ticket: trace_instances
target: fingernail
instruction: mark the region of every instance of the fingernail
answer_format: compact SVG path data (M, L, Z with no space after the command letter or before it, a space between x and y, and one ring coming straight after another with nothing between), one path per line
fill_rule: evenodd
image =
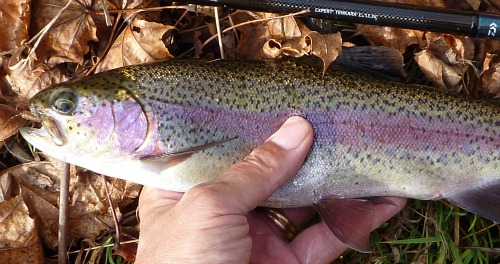
M305 122L303 118L299 117L291 117L284 123L278 131L271 136L268 140L278 145L284 149L291 150L299 147L306 138L311 131L309 123Z

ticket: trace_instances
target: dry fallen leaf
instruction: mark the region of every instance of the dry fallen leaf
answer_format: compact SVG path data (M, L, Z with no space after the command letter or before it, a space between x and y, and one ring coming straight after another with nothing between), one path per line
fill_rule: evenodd
M437 86L443 89L447 89L451 90L460 91L462 86L462 79L469 66L472 65L472 61L474 54L474 46L472 40L469 38L429 32L425 34L426 40L421 43L422 51L415 53L415 59L426 76Z
M64 72L64 68L59 65L51 69L42 64L40 64L30 69L28 64L25 68L18 68L8 71L8 75L6 76L6 80L11 86L13 91L18 95L16 99L20 105L26 106L29 99L38 92L50 86L64 81L68 79Z
M241 56L254 59L255 58L263 59L278 58L283 56L298 57L306 55L315 55L323 60L325 71L336 58L339 54L341 49L342 43L340 32L333 34L321 34L315 31L311 31L300 21L292 17L285 17L268 21L256 22L261 25L258 27L254 24L248 27L245 26L241 27L241 37L237 49L237 53ZM270 16L262 13L238 12L235 20L252 19L253 18L265 18L277 16L277 15ZM262 26L267 30L254 30ZM250 49L247 48L251 45Z
M310 39L311 45L311 53L316 56L320 58L323 62L323 73L324 75L329 66L339 55L341 51L342 47L342 40L340 31L334 34L325 34L323 35L313 31L307 34L307 38Z
M12 107L7 105L0 104L0 144L6 139L11 136L18 131L18 129L24 125L26 121L25 119L21 117L19 111Z
M293 17L287 17L257 22L237 27L241 35L237 46L236 51L240 58L250 59L268 57L262 54L262 50L265 45L273 47L273 43L267 43L269 42L280 43L283 41L295 38L299 38L302 34L299 25ZM270 18L279 16L277 14L263 13L257 13L246 11L238 11L232 16L235 24L243 23L243 22ZM266 52L272 53L274 52L270 50Z
M496 96L496 97L500 97L500 58L499 54L493 53L488 53L484 62L484 67L485 71L482 73L481 80L481 89Z
M0 175L0 202L3 202L11 198L12 198L12 176L8 174L2 174L4 175Z
M356 27L356 35L362 35L367 38L371 45L376 46L386 46L398 49L402 53L404 53L407 47L413 44L419 44L422 39L424 32L417 30L387 27L357 24ZM406 4L420 6L446 7L445 0L387 0L379 2Z
M439 60L428 50L423 50L415 54L415 61L419 64L422 71L431 82L442 89L447 89L448 86L452 86L456 85L461 78L452 70L450 66L445 64L443 61ZM444 79L447 75L448 79Z
M286 40L280 43L277 40L271 39L266 42L257 56L257 58L281 58L283 55L293 57L299 57L312 54L320 58L323 62L324 71L326 71L328 67L337 57L340 53L342 46L342 42L340 32L333 34L321 34L314 31L310 31L301 36Z
M175 30L174 27L165 25L158 23L141 20L134 20L118 37L113 44L109 52L96 69L96 72L107 70L124 66L149 62L167 59L174 57L169 52L162 41L162 37L168 30Z
M36 221L29 216L28 209L21 196L19 195L14 198L0 203L0 260L4 263L15 264L20 263L43 263L44 254L37 231Z
M0 3L0 41L0 52L11 50L20 47L24 41L28 40L28 28L30 20L30 8L31 0L2 0Z
M406 29L387 27L383 27L367 25L360 25L355 26L357 27L356 34L365 36L372 46L385 46L392 47L398 49L402 53L404 53L407 47L414 44L418 44L421 42L424 32L417 30Z
M145 1L143 0L106 0L107 4L108 4L108 8L112 8L113 7L118 9L133 8L137 7L137 6L143 2Z
M92 0L72 0L69 6L61 15L52 26L36 51L37 59L46 62L49 68L53 68L55 65L66 62L73 62L82 65L83 63L84 55L88 53L89 49L88 43L91 41L97 42L96 27L90 13L86 11L91 5ZM32 12L36 15L32 21L32 32L38 33L48 24L53 20L56 15L68 2L68 0L38 0L33 2L32 7Z
M53 249L57 248L58 216L59 178L61 174L61 163L47 156L48 162L33 162L16 166L0 172L0 177L5 174L11 175L20 187L23 199L33 215L38 217L40 221L39 233L45 246ZM101 176L94 173L76 170L73 166L70 175L70 203L68 224L70 239L87 238L94 238L101 234L103 230L113 229L113 221L110 213L105 191L103 187L103 180ZM119 218L121 214L119 209L131 203L138 195L141 185L135 184L117 179L108 179L110 193L116 207L115 210Z
M478 10L479 7L481 3L481 0L466 0L473 9L474 10Z

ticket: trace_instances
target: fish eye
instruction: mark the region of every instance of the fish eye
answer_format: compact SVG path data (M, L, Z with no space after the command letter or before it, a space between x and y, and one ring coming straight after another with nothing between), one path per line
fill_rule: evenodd
M70 115L75 109L76 107L76 96L74 92L70 89L63 89L58 91L57 91L51 96L52 98L52 108L58 112L62 114Z

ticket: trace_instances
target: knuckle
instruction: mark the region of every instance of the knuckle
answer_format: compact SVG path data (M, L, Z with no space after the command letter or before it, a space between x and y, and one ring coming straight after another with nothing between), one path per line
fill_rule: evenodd
M221 201L221 197L219 190L220 186L220 182L216 184L212 182L206 182L193 187L185 193L185 199L189 200L191 204L197 205L202 208L217 208L223 206L223 201Z
M280 152L278 148L272 144L264 144L250 153L249 155L245 157L240 166L245 166L249 170L259 174L268 175L273 175L277 173L279 168L282 166L284 154Z

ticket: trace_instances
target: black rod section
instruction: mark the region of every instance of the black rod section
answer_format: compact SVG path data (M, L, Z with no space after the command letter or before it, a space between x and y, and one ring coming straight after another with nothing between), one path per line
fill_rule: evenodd
M436 8L412 5L371 2L366 1L362 2L342 0L338 1L332 0L185 0L179 2L211 6L221 6L249 10L279 13L294 13L303 10L309 11L305 16L346 22L395 27L464 35L476 37L500 39L500 15L491 13L471 12L440 8Z

